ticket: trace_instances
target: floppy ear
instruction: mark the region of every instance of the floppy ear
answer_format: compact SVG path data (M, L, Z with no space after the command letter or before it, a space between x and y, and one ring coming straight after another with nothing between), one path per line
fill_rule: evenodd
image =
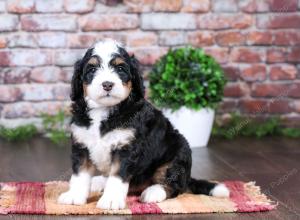
M74 71L71 82L71 93L70 97L72 101L74 101L78 100L83 97L83 91L82 70L83 72L82 65L82 60L78 60L75 64L74 67Z
M132 83L133 91L138 97L143 98L145 93L145 89L143 81L143 79L139 66L139 61L132 55L130 58L130 70L133 76L132 77Z
M83 58L77 61L74 66L74 71L73 76L71 82L71 93L70 97L72 101L75 101L80 99L83 98L83 69L84 65L89 58L92 54L93 48L89 48L85 54Z

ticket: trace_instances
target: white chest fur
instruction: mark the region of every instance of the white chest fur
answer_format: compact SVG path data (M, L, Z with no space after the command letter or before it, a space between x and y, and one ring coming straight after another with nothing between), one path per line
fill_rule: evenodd
M91 124L89 128L78 126L72 123L71 128L72 134L76 142L83 144L89 150L90 158L94 164L103 174L107 174L110 169L111 163L111 153L113 149L118 149L127 144L134 139L134 129L115 129L109 132L102 136L100 132L100 127L101 121L105 120L108 115L108 110L104 109L97 108L90 111L90 117L92 120Z

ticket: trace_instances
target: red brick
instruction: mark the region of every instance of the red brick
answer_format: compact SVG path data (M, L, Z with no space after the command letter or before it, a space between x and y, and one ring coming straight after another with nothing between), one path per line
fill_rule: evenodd
M287 60L290 62L292 62L299 63L300 59L300 47L293 47L295 48L291 48L287 56Z
M228 55L229 51L228 48L204 48L205 52L210 55L216 59L218 63L223 64L228 62Z
M276 100L272 100L269 104L269 111L268 113L278 114L287 113L291 112L290 101L288 100L274 99Z
M84 13L91 12L94 8L95 4L95 0L65 0L64 3L64 7L67 12L72 13Z
M60 77L61 81L68 83L70 83L72 78L73 72L74 71L73 67L64 67L63 69L62 67L61 75Z
M14 86L6 85L0 85L0 102L13 102L21 100L22 94L18 88Z
M271 11L278 12L283 12L281 13L297 11L297 6L298 0L285 0L287 1L279 0L269 0L269 6L271 10Z
M14 47L31 48L37 47L37 45L35 37L33 34L23 33L18 33L11 35L9 38L8 46L14 48Z
M4 36L0 36L0 48L5 48L7 45L7 40Z
M35 11L35 4L34 0L7 0L7 10L8 12L17 13L30 13Z
M270 32L255 31L248 33L247 38L247 43L250 45L272 45L272 33Z
M241 73L241 78L245 80L246 81L251 81L249 82L258 81L262 81L266 79L266 66L262 64L255 64L250 66L242 68Z
M259 114L265 113L268 112L269 108L268 103L266 100L259 100L253 99L255 100L242 100L239 102L239 106L240 110L244 113Z
M231 60L237 62L242 62L249 63L260 62L264 60L265 58L265 53L261 50L254 48L233 48L230 55Z
M99 32L95 35L96 37L96 41L100 41L107 38L111 38L118 41L123 43L126 42L126 33L130 32L129 31L129 30L125 32L117 31L103 32Z
M213 11L216 12L237 12L238 10L238 6L237 2L239 1L233 0L213 0Z
M210 0L183 0L183 4L182 11L185 12L208 12L210 9Z
M180 30L191 30L196 29L197 25L196 21L196 17L194 14L182 13L145 13L141 15L141 28L144 30L175 30L173 29Z
M263 29L270 29L289 28L294 28L299 29L300 27L300 15L296 14L285 14L281 13L283 14L277 14L273 15L271 14L265 15L261 15L257 16L257 27Z
M197 20L198 22L198 27L201 29L207 29L216 30L233 28L236 29L242 29L250 27L253 23L253 17L249 15L243 14L207 14L203 15L199 15Z
M0 32L9 31L13 31L17 30L19 21L19 19L17 15L7 14L0 14Z
M235 66L231 66L227 65L229 66L222 66L224 73L227 79L231 81L235 81L239 79L240 74L240 70L239 67Z
M180 31L164 31L160 33L159 40L159 45L166 46L171 46L182 45L187 43L187 38L185 33Z
M224 96L227 97L240 97L245 96L248 92L248 88L246 84L242 83L228 83L224 89Z
M37 66L51 64L52 60L52 53L48 51L38 50L31 50L20 49L16 50L11 50L11 54L10 63L11 66Z
M36 11L38 12L49 13L53 13L62 12L63 10L63 0L54 0L56 1L50 0L35 0L36 2Z
M96 36L88 34L79 34L75 33L77 34L72 34L68 35L67 39L68 45L68 47L73 48L88 48L92 46L95 42L96 40Z
M275 84L268 83L264 84L258 84L254 86L252 92L252 96L257 97L285 97L289 95L291 93L292 89L290 84Z
M269 11L269 0L242 0L244 1L239 1L240 7L243 12L251 13L260 12L265 12Z
M126 45L130 47L134 47L149 46L157 45L158 39L157 35L155 33L151 32L143 32L135 31L133 32L127 32L126 35Z
M224 46L231 46L240 45L244 44L245 40L245 36L242 33L234 31L229 31L231 32L222 32L216 35L216 41L219 45Z
M141 64L146 65L153 65L161 56L165 55L168 49L166 48L151 47L147 48L143 48L139 47L141 48L134 48L129 51L133 53L135 53L134 54L141 63Z
M117 30L134 29L138 27L139 23L139 21L137 15L133 14L109 14L107 15L103 14L95 15L97 14L93 14L91 15L87 15L81 18L79 22L82 30L85 31L91 31L112 30Z
M269 48L271 49L267 49L267 62L269 63L273 63L284 62L286 59L286 52L285 48Z
M148 12L152 11L153 5L155 1L156 0L124 0L124 4L128 7L128 11L131 12L137 13L142 12Z
M57 85L53 86L53 91L52 89L54 100L69 100L70 93L71 89L69 84L55 84Z
M76 21L76 17L73 15L53 15L41 14L38 14L34 15L25 15L21 16L21 26L22 30L29 31L43 31L52 30L57 31L59 30L64 31L75 31L77 27Z
M81 58L82 58L86 50L87 49L82 50L74 49L66 49L64 50L55 50L54 55L54 64L58 66L73 66L76 61Z
M60 80L61 74L61 69L57 67L53 66L48 66L46 67L37 67L32 70L30 76L31 81L41 83L52 82L56 82Z
M270 67L270 76L271 80L291 80L296 79L297 73L297 68L293 65L285 64L281 64L279 65L275 65Z
M182 0L156 0L153 7L154 11L162 11L171 12L175 12L180 10L182 5Z
M39 47L44 48L59 48L66 47L67 43L66 33L41 33L37 35L36 40Z
M16 84L27 83L29 80L30 68L16 67L18 68L10 68L5 71L4 83L9 84Z
M300 32L294 31L279 31L274 34L274 45L286 46L291 45L300 45Z
M288 96L294 98L300 98L300 85L299 81L298 83L294 82L296 83L291 84L288 92Z
M190 32L187 34L188 42L189 43L192 45L196 47L209 46L214 44L214 38L212 33L211 32L203 31L198 31L196 32Z
M6 51L0 51L0 67L2 67L9 66L10 64L10 52Z
M233 100L223 100L218 106L218 112L223 113L233 112L237 110L237 102Z
M6 118L22 118L39 117L42 113L46 113L52 115L53 115L57 114L60 110L65 109L67 109L67 103L59 102L39 102L35 103L29 102L17 102L19 103L7 104L5 105L3 109L2 115Z
M19 89L20 87L21 92L23 95L22 99L25 101L33 101L54 100L67 100L69 99L70 89L70 85L68 84L56 83L58 84L23 84L18 86Z

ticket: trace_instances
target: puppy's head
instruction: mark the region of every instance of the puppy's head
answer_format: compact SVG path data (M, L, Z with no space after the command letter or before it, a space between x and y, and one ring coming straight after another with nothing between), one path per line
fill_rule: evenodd
M142 98L144 95L144 89L142 77L139 71L138 62L133 56L129 56L125 49L120 44L115 41L110 39L105 40L97 43L92 48L88 49L86 53L82 59L76 62L74 74L72 80L71 100L74 101L84 98L92 107L99 107L103 106L107 107L116 105L126 99L131 95L135 97Z

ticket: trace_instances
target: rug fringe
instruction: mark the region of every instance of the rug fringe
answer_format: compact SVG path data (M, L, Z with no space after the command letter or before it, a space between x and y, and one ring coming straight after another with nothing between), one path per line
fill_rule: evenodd
M250 204L255 203L255 205L261 205L270 206L270 210L275 208L278 204L278 202L273 201L269 199L268 198L265 194L261 192L261 187L256 185L256 182L254 181L249 182L245 183L244 188L245 186L245 190L250 197L251 195L251 199L255 201L247 202Z

